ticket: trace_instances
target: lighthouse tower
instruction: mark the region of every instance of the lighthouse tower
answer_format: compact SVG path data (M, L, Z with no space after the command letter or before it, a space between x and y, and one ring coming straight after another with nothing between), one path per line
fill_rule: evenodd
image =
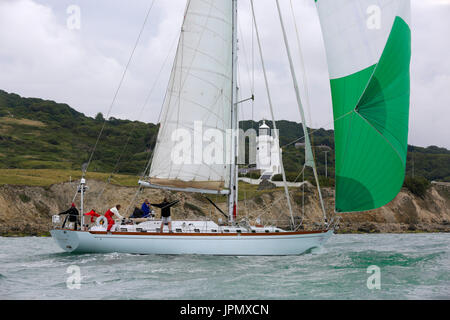
M257 138L257 146L256 161L257 169L261 170L263 179L271 179L274 175L282 173L281 169L280 160L280 153L282 152L279 146L279 140L274 138L271 133L270 127L263 120L263 124L259 128L259 135Z

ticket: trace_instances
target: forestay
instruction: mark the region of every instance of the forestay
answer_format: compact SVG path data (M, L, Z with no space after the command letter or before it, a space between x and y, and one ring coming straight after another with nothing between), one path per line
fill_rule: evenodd
M380 207L393 200L402 187L406 164L410 95L410 64L411 56L410 1L404 0L316 0L324 38L330 76L335 123L336 169L336 212L364 211Z
M163 108L160 130L150 171L150 183L154 186L179 190L221 192L229 188L230 162L227 150L227 130L231 128L232 70L232 1L214 0L191 0L188 1L175 60Z

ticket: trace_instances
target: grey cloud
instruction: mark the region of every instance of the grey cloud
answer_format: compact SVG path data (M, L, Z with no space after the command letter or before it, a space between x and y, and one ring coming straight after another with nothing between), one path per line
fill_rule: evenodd
M0 88L26 96L45 98L67 103L90 116L107 111L150 2L146 0L121 1L99 0L22 0L8 1L2 0L0 6ZM433 144L450 147L449 111L450 61L446 56L449 50L450 10L449 0L412 0L413 51L411 127L410 143L425 146ZM161 1L157 0L116 104L112 116L135 119L165 59L174 55L174 48L170 49L179 32L185 1L181 0ZM311 105L307 115L312 121L311 126L332 128L332 109L326 61L318 18L313 1L305 0L293 1L303 49ZM268 68L277 118L300 121L291 81L274 0L256 0L257 17L263 39L265 58ZM251 63L251 21L248 1L240 1L240 46L241 96L250 95L248 67ZM158 117L170 71L171 60L158 82L147 109L141 120L155 122ZM255 119L270 117L258 54L255 50L256 63L255 68ZM297 69L301 69L292 18L289 9L289 0L281 0ZM80 6L82 15L82 30L72 32L66 28L67 7L73 4ZM241 113L248 119L251 114L251 107L246 105Z

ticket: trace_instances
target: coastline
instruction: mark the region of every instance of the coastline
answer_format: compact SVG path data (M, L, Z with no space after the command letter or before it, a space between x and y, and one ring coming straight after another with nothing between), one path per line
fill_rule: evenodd
M384 207L373 211L347 214L340 214L341 220L337 234L443 233L450 232L450 185L445 183L433 183L424 197L417 197L404 188L393 201ZM0 236L9 237L49 236L52 216L67 209L71 202L77 187L76 182L64 182L46 186L0 185ZM110 184L97 180L88 180L89 190L84 207L88 211L95 207L98 212L105 212L110 206L121 202L125 208L137 206L145 198L158 200L164 197L176 197L181 203L173 209L173 219L211 219L216 220L222 216L199 195L194 194L174 193L166 191L145 189L133 205L129 202L136 194L137 188L125 185ZM260 190L256 187L244 183L240 184L240 215L247 218L252 222L261 217L263 224L269 225L273 224L285 228L289 220L287 203L277 200L283 196L283 190L278 188L266 190ZM299 188L292 188L293 208L300 215L294 218L301 219L303 206L305 210L304 221L304 230L313 230L317 228L322 218L321 208L315 187L308 185L303 193ZM334 188L322 188L327 212L332 212L334 207ZM220 196L213 199L219 207L226 208L226 202Z

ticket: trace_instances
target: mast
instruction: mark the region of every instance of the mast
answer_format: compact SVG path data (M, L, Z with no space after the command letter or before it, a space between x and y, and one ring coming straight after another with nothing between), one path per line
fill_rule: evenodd
M316 182L320 200L321 205L324 217L325 224L327 223L327 219L326 212L321 191L315 162L314 157L312 153L312 148L307 125L306 118L304 112L300 94L299 92L299 88L295 71L288 41L284 24L280 7L279 0L276 0L277 7L278 11L283 34L284 41L289 61L290 69L299 109L303 125L305 140L306 160L306 164L312 167L314 174Z
M231 120L231 150L230 181L230 190L228 202L229 220L230 223L235 223L235 217L237 212L238 192L238 181L237 158L238 138L237 134L238 130L237 95L237 43L237 13L237 0L232 0L232 9L233 13L232 18L232 79Z
M84 231L84 193L86 190L86 182L85 178L82 178L80 182L79 188L80 196L80 230Z

